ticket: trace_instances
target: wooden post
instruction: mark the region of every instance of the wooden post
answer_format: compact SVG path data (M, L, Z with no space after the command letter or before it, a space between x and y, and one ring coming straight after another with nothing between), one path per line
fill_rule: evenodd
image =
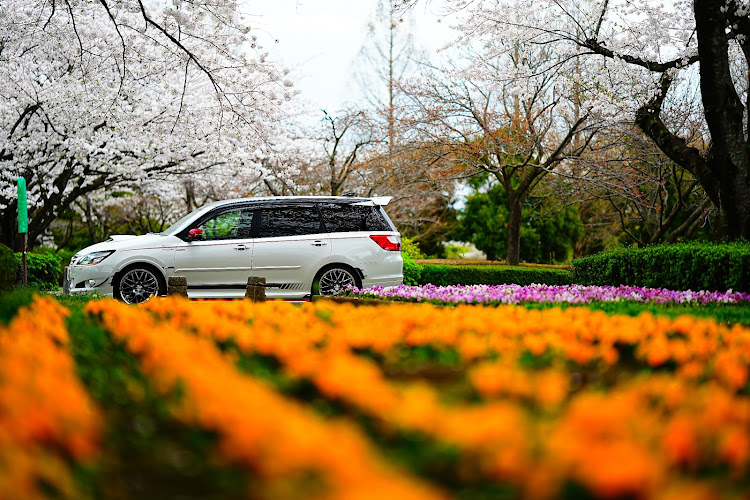
M187 289L187 281L186 277L182 276L170 276L168 279L168 286L167 295L176 295L188 298Z
M250 300L254 302L265 302L266 300L265 290L266 284L266 277L248 277L246 295L245 293L245 298Z
M22 283L25 287L28 283L27 274L27 243L28 233L24 232L23 235L22 259Z
M17 178L18 202L18 232L22 234L22 283L25 287L27 284L27 260L28 230L28 210L26 182L24 177Z

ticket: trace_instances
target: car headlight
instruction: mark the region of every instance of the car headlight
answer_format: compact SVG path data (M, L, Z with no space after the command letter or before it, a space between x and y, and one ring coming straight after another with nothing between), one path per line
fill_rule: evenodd
M77 261L75 265L95 265L100 263L114 252L114 250L110 250L106 251L100 251L89 253L83 256Z

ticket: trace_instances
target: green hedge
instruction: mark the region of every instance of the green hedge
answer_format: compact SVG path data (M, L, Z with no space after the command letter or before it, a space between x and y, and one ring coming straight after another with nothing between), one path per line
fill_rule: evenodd
M62 257L57 254L49 252L50 253L27 253L27 276L28 284L43 290L50 290L57 289L60 285L62 272L61 263ZM15 280L16 284L22 284L22 253L15 253L16 265Z
M402 237L401 240L402 249L404 285L418 285L420 281L422 266L415 262L416 259L424 259L425 255L421 251L418 245L410 239L406 237Z
M572 273L568 270L564 269L520 267L501 265L462 265L458 266L446 265L429 265L421 265L421 274L419 278L419 284L425 284L430 283L436 286L485 284L489 285L516 284L524 286L532 284L564 285L573 283Z
M573 276L576 283L586 285L626 285L665 288L676 290L696 290L720 291L731 290L745 292L750 292L750 244L745 242L719 244L705 243L689 243L655 246L643 248L624 248L579 259L573 260Z
M403 258L403 273L404 281L403 279L405 285L418 285L420 282L423 267L415 262L410 256L404 255Z

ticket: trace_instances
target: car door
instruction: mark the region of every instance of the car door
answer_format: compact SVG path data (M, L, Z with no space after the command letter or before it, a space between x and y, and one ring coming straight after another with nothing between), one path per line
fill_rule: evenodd
M257 236L253 244L252 275L266 278L266 292L268 297L291 298L299 298L309 294L315 273L324 265L331 252L330 241L322 226L317 206L313 204L297 204L284 206L274 205L264 206L260 211L260 222Z
M192 298L209 298L240 297L244 296L248 277L251 273L253 239L251 239L251 231L254 213L249 207L226 209L211 213L186 230L197 228L202 230L202 238L183 242L175 250L175 275L187 277L188 286L188 296Z

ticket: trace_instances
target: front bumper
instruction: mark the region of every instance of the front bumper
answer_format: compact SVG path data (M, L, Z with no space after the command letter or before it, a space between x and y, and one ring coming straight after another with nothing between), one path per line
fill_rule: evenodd
M89 293L96 292L102 295L109 296L113 295L112 281L114 272L113 267L104 265L98 264L97 265L81 266L70 266L65 268L65 273L63 283L63 292L68 295Z

